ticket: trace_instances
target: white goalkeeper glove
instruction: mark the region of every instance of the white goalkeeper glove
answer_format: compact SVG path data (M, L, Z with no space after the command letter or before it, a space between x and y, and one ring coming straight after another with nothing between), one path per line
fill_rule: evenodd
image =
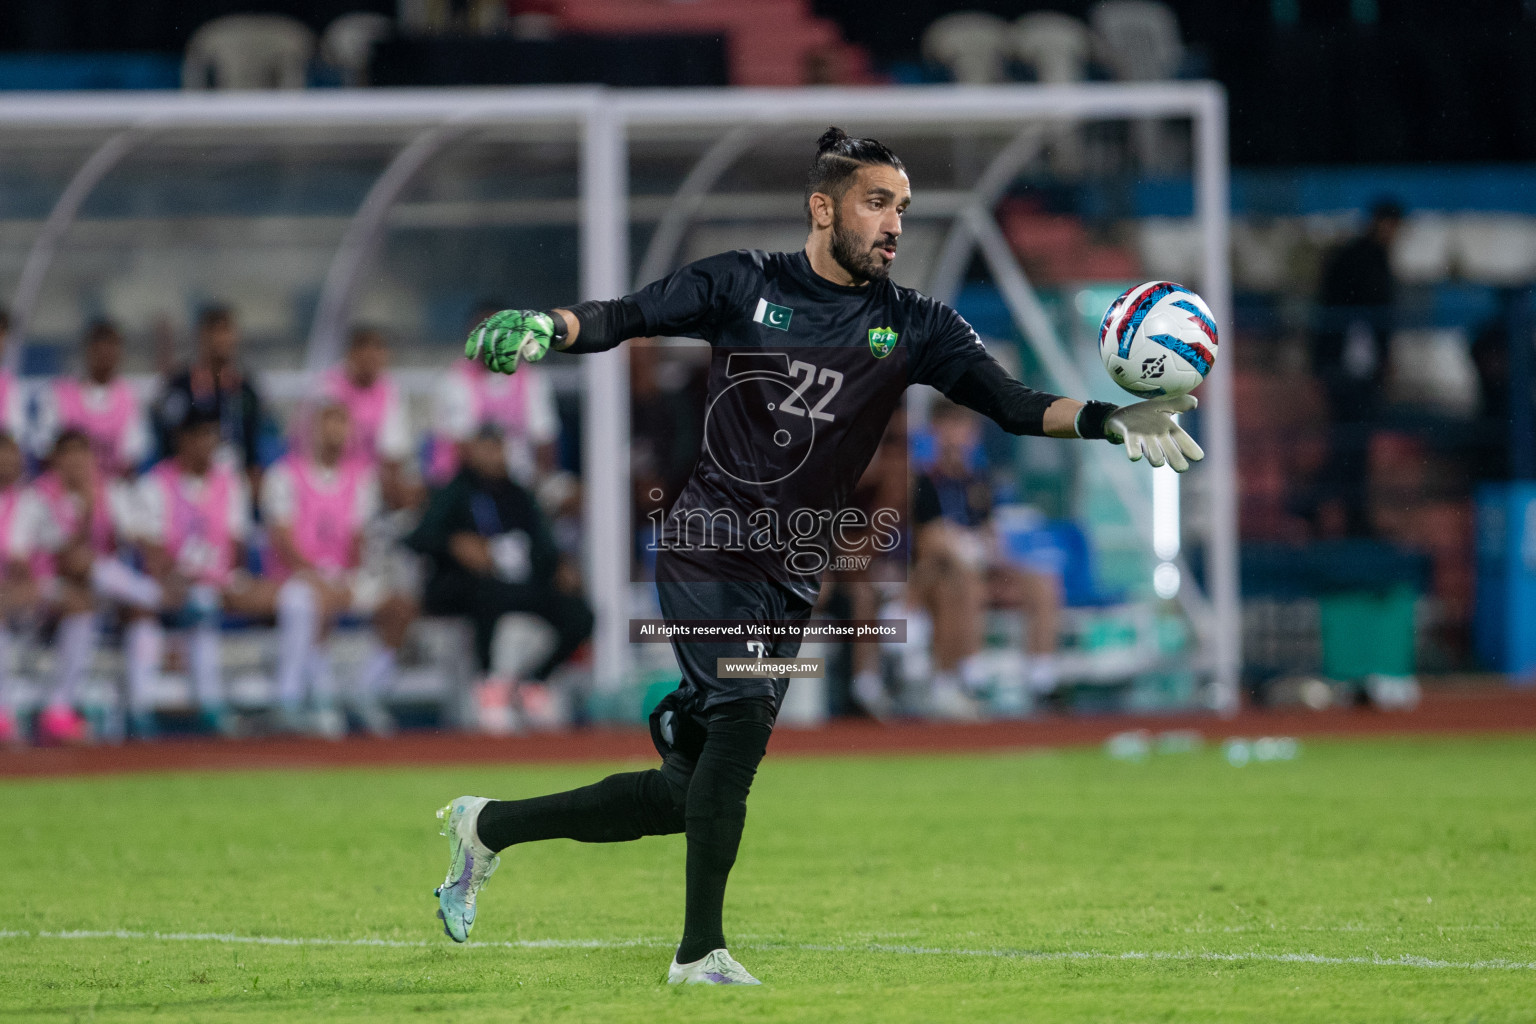
M1195 409L1198 401L1191 395L1154 399L1119 408L1108 415L1104 422L1104 436L1112 443L1125 445L1129 459L1134 462L1145 456L1152 466L1160 467L1167 463L1177 472L1186 472L1191 461L1201 461L1205 453L1194 440L1174 419L1174 415Z

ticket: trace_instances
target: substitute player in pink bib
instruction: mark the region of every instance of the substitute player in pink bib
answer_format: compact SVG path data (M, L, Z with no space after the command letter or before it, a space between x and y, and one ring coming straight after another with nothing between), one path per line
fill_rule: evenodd
M412 444L404 401L399 388L388 372L388 348L384 334L376 329L364 326L353 329L343 363L322 374L319 390L320 398L345 405L351 422L351 434L344 457L363 461L377 468L382 499L389 508L413 507L423 496L420 481L411 464Z
M51 438L60 431L73 429L82 433L89 441L100 468L109 479L134 475L149 454L150 434L144 407L134 387L120 375L124 342L117 328L108 321L97 321L87 330L82 351L82 376L56 379L40 411L40 433Z
M327 397L310 419L310 438L268 470L262 484L262 512L270 534L272 563L268 576L282 581L277 608L279 635L278 695L283 720L290 729L330 734L340 730L329 658L322 641L341 614L372 617L378 637L347 697L347 703L371 733L388 733L394 727L380 700L394 680L396 653L415 614L414 601L392 592L379 574L363 567L364 530L380 508L378 481L371 464L346 455L352 429L347 405Z
M241 567L243 547L250 530L249 498L243 473L215 457L220 443L219 422L210 412L193 407L174 432L174 454L143 475L137 489L136 538L144 554L146 569L168 592L188 595L177 615L177 625L187 630L187 659L196 701L205 727L225 733L233 727L221 680L219 635L222 613L263 617L274 614L278 587L274 582L253 577ZM130 671L140 671L147 683L155 678L163 653L163 635L156 620L129 642Z
M78 708L81 686L96 653L100 613L121 611L131 622L158 612L162 588L152 579L132 569L117 557L120 526L131 516L124 484L104 479L89 438L79 429L68 428L57 436L48 469L32 485L38 509L32 559L32 578L38 583L44 611L55 620L55 679L49 701L38 723L39 739L46 742L73 742L84 738L85 728ZM145 697L130 686L130 708Z
M339 579L348 571L357 567L362 526L377 504L376 478L370 465L340 457L333 464L291 453L274 466L285 475L292 494L286 503L292 510L279 526L286 534L285 553L277 555L275 573L285 578L297 572L311 571L327 581ZM264 496L272 491L264 485Z

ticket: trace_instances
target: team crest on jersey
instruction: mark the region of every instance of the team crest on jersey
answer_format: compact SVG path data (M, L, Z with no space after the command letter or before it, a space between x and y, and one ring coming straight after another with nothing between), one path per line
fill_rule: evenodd
M868 336L869 344L873 355L877 358L883 358L889 354L896 345L899 335L895 330L889 327L869 329Z

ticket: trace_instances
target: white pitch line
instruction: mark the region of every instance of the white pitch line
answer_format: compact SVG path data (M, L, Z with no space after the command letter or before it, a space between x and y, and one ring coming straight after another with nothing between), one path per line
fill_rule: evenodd
M1041 961L1083 960L1257 962L1347 966L1392 966L1440 969L1536 971L1536 962L1493 959L1470 961L1448 961L1408 954L1393 957L1373 956L1336 957L1307 953L1219 952L1197 951L1051 951L1001 948L980 949L881 944L821 944L752 941L741 943L746 948L816 952L857 952L902 955L979 957ZM36 938L66 940L109 939L261 945L294 947L303 946L383 948L453 948L446 942L371 938L351 939L316 937L251 936L226 933L156 932L121 930L88 930L48 931L0 930L0 939ZM522 949L588 949L671 948L673 941L653 938L624 939L548 939L461 943L465 948Z
M1369 956L1333 957L1307 953L1218 952L1196 951L1127 951L1121 952L1083 951L1044 951L1017 949L974 949L875 944L853 945L774 944L758 942L757 947L833 952L868 952L913 955L939 955L1008 958L1048 961L1057 960L1196 961L1299 963L1325 965L1407 966L1424 968L1482 970L1536 970L1536 963L1496 959L1475 961L1448 961L1407 954L1396 957Z
M31 938L74 940L87 939L113 939L285 946L404 948L452 948L453 944L415 940L395 940L375 938L349 939L317 937L250 936L227 933L151 932L124 930L89 930L43 931L0 930L0 939ZM456 945L471 948L551 949L607 949L668 946L673 943L658 939L607 940L569 940L543 939L490 942L468 942Z

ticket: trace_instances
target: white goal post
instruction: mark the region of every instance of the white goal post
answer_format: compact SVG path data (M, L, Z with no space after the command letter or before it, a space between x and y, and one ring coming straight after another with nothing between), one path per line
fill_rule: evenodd
M1192 126L1191 173L1199 244L1198 287L1222 330L1225 355L1200 392L1204 487L1208 503L1201 521L1207 591L1200 594L1186 569L1179 595L1198 640L1194 666L1212 682L1212 704L1225 711L1236 707L1241 664L1232 340L1226 99L1218 84L1200 83L1057 86L658 90L539 88L444 90L344 90L297 93L171 94L15 94L0 98L0 152L68 137L78 160L31 240L10 296L15 340L26 339L66 235L97 187L138 147L179 135L224 138L310 132L317 138L369 138L394 153L348 221L321 282L303 365L317 369L335 360L360 286L391 225L391 209L422 168L455 143L487 130L559 128L577 140L579 167L574 215L579 231L579 294L571 298L613 298L672 269L691 221L716 183L762 132L804 127L808 139L833 122L865 134L933 126L1014 133L967 189L933 197L949 228L923 290L952 301L973 257L985 263L1015 323L1049 378L1041 386L1086 397L1081 375L993 218L992 209L1026 161L1040 152L1039 127L1120 119L1187 119ZM624 679L628 664L630 532L628 354L622 348L583 360L586 575L597 614L596 676L599 687ZM638 136L674 130L711 133L715 140L654 217L657 225L637 272L631 265L631 145ZM1156 479L1149 503L1120 451L1097 444L1095 456L1151 546L1157 542L1158 557L1178 563L1178 481L1167 471Z

